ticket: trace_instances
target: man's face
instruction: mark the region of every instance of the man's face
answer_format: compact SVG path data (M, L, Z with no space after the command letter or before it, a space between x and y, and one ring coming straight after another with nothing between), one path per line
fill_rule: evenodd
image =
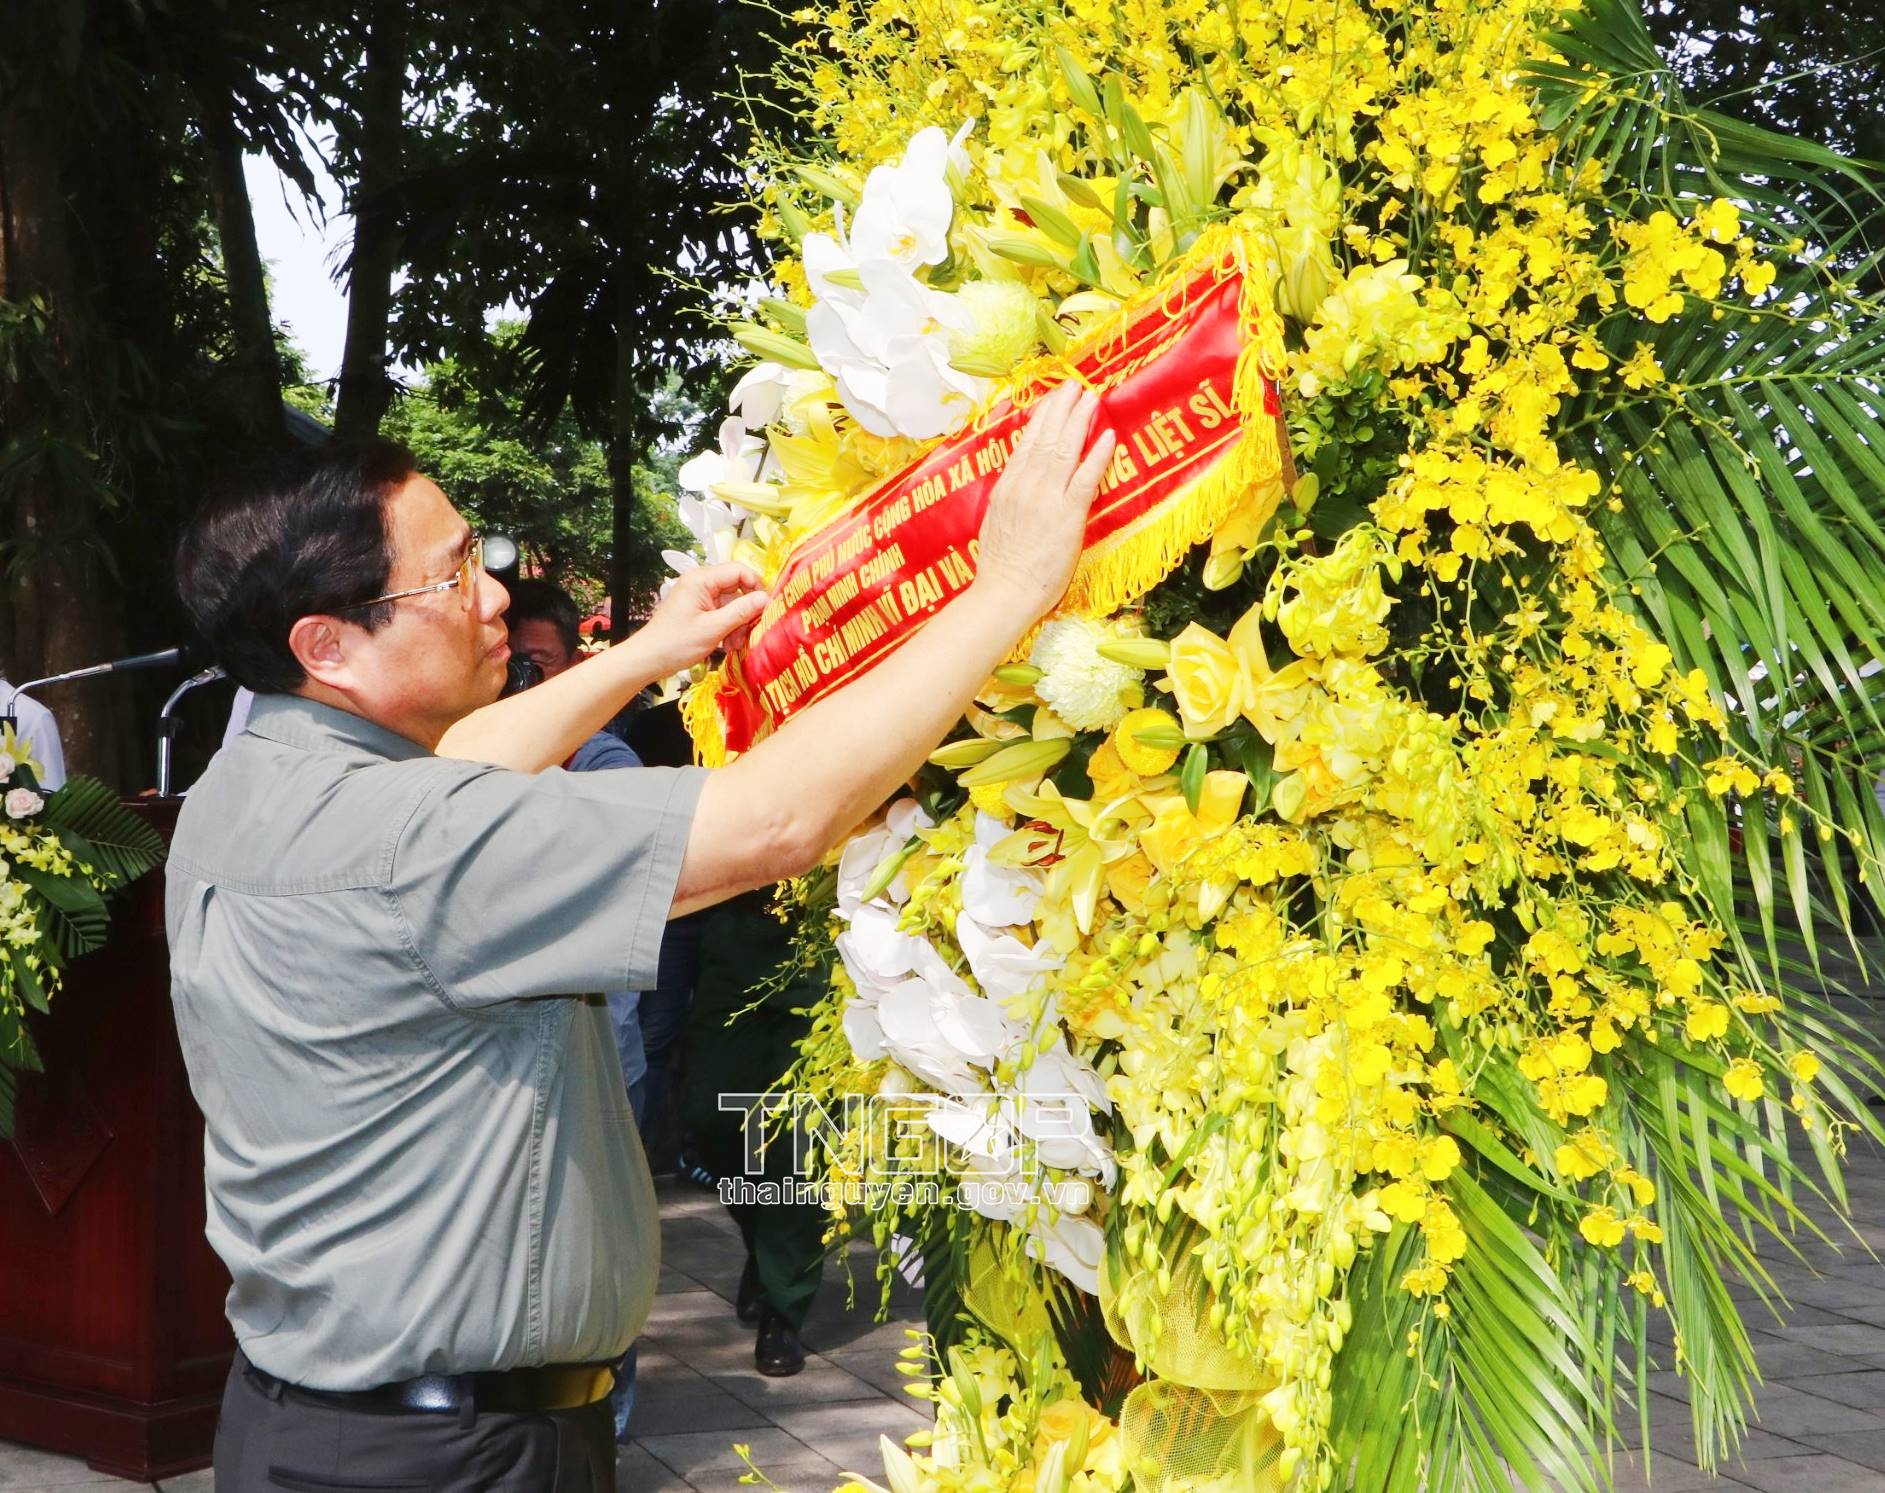
M497 699L505 681L509 650L502 615L509 598L501 584L481 571L469 597L462 586L394 601L392 622L371 633L351 628L351 674L364 713L420 740L436 737L463 716ZM394 593L450 579L466 556L473 535L469 525L433 481L415 474L387 499L385 514L394 559L385 590Z
M577 661L577 657L566 649L554 625L543 618L512 620L509 637L512 654L529 659L537 665L545 679L561 674Z

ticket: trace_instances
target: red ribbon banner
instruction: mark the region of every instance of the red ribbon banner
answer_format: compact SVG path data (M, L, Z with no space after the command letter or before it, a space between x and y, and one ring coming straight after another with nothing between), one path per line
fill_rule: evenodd
M810 538L787 562L743 654L730 661L715 697L730 752L742 751L779 723L871 668L974 580L978 534L990 491L1019 438L1030 406L1047 385L1038 381L995 403L971 427L936 446L844 516ZM1275 416L1275 387L1263 384L1264 415L1236 410L1232 391L1247 339L1239 320L1244 274L1230 265L1212 264L1170 288L1073 359L1069 372L1101 396L1094 431L1115 430L1119 442L1089 515L1083 546L1088 556L1164 505L1179 501L1237 445L1248 419Z

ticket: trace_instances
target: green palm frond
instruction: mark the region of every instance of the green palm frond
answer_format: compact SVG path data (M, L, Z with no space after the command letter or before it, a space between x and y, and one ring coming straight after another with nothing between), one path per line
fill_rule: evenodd
M1635 8L1621 0L1597 0L1574 17L1557 42L1565 63L1538 69L1547 117L1573 121L1580 158L1601 161L1641 196L1644 210L1692 211L1700 198L1728 197L1771 244L1803 235L1826 247L1809 257L1787 253L1763 305L1718 320L1698 308L1658 326L1620 305L1602 328L1607 351L1621 361L1647 342L1666 381L1632 392L1611 381L1569 413L1565 448L1607 481L1596 522L1636 601L1685 670L1699 667L1731 712L1731 740L1750 755L1795 775L1803 803L1783 834L1779 816L1748 807L1739 857L1729 855L1727 824L1709 808L1693 814L1692 868L1717 917L1732 927L1738 897L1755 906L1768 982L1783 982L1776 909L1786 907L1817 969L1822 938L1836 930L1854 942L1854 902L1879 895L1885 822L1872 793L1885 753L1885 456L1874 443L1885 379L1885 310L1854 293L1882 264L1873 240L1885 202L1875 173L1824 148L1686 104Z
M73 854L123 885L161 863L165 843L157 831L124 808L115 790L95 778L75 775L47 799L40 822L55 831Z

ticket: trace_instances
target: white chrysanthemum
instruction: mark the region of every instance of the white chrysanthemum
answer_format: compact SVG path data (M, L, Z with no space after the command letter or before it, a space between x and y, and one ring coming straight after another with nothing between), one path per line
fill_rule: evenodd
M1123 718L1143 677L1141 670L1103 657L1098 650L1114 634L1101 624L1078 618L1054 620L1043 626L1031 652L1030 662L1044 674L1034 685L1035 694L1075 730L1108 730Z

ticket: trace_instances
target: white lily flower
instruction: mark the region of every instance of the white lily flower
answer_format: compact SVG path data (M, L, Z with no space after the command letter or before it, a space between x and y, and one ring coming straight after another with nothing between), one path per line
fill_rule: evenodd
M1042 975L1060 967L1064 960L1044 943L1031 949L1012 935L991 932L965 913L958 917L955 930L957 940L969 962L970 972L985 994L1004 1003L1022 995Z
M860 260L889 259L908 268L939 264L949 256L948 231L955 205L947 180L952 144L941 128L932 126L916 133L898 164L877 166L868 177L851 227L850 246Z

